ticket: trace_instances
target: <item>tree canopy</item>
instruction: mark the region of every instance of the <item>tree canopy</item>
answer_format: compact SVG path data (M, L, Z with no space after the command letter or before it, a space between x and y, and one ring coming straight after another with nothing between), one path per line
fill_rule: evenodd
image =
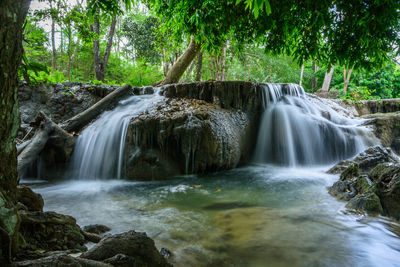
M176 38L181 38L184 34L196 36L196 41L204 43L203 47L208 50L218 50L228 38L234 38L240 41L256 41L264 46L266 50L276 53L285 53L293 56L300 62L311 59L324 63L328 65L334 63L351 66L368 68L380 66L391 56L398 56L400 40L399 34L400 2L395 0L378 1L370 0L339 0L333 1L323 0L319 1L311 0L298 1L292 0L247 1L235 0L220 1L216 0L199 1L193 0L149 0L151 7L162 19L165 29L172 30Z

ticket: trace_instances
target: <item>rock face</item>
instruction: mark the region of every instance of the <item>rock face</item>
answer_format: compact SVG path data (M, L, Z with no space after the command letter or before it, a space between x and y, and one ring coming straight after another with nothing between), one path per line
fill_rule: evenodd
M183 174L202 173L232 168L249 161L257 136L261 104L259 96L262 86L247 82L207 82L205 83L175 84L163 87L161 91L166 97L165 101L155 106L153 110L132 119L127 132L125 152L127 160L126 169L126 178L131 179L142 179L146 180L154 178L161 179Z
M78 83L60 83L58 84L50 85L42 84L36 87L32 87L25 84L21 84L18 91L18 94L20 106L21 128L18 134L18 138L21 139L28 133L31 128L29 124L37 115L41 110L47 115L51 117L54 122L58 123L64 121L88 108L105 96L114 90L118 86L92 85L86 85Z
M360 101L355 104L355 106L360 116L365 115L377 113L391 113L400 111L400 99L396 98L398 99L390 99L370 100L366 100Z
M348 201L347 207L353 209L365 211L369 213L374 213L381 214L392 217L396 219L400 219L400 164L391 153L389 149L383 149L379 147L375 147L367 150L361 153L352 160L340 163L330 170L334 174L341 170L340 180L334 183L329 189L329 193L338 198L343 200Z
M41 195L34 192L33 191L33 190L28 187L23 185L19 185L18 187L17 185L17 198L18 202L19 202L26 206L29 211L43 211L44 201Z
M380 113L363 116L367 120L366 124L374 127L374 132L376 136L380 139L383 146L387 147L391 147L396 153L400 154L400 112L396 112L394 113Z
M116 266L170 266L162 255L157 250L152 239L148 238L146 234L133 231L129 231L124 233L105 237L101 241L88 251L82 254L81 257L87 259L98 261L104 261L112 264Z

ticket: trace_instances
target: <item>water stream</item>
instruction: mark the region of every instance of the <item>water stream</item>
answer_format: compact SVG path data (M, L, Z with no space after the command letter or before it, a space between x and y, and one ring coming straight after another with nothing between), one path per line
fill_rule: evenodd
M75 217L81 226L98 223L110 226L113 234L129 230L144 231L155 240L158 248L166 247L173 252L172 263L176 266L400 266L400 224L385 217L374 217L355 213L346 209L344 202L338 201L328 194L327 188L337 180L338 176L326 174L327 165L352 155L373 142L368 136L368 131L358 126L361 122L344 117L331 108L314 105L299 86L266 85L263 99L264 109L254 158L256 163L245 167L203 176L191 175L179 177L166 181L134 182L114 178L123 178L123 144L129 119L145 111L162 97L157 94L150 96L134 96L123 101L115 110L107 112L81 133L74 153L72 169L76 171L73 176L80 179L51 183L37 184L32 187L45 198L45 210L52 210ZM188 159L185 170L189 170Z

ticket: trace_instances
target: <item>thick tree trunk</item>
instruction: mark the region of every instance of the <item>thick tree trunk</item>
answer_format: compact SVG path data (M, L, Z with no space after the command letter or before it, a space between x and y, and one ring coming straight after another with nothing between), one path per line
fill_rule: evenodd
M313 70L313 74L314 76L312 78L312 85L311 83L312 92L314 92L316 90L317 86L318 79L317 78L315 75L318 70L318 65L317 67L316 61L313 61L312 70Z
M105 74L106 68L111 51L112 44L115 31L116 22L116 18L114 17L112 20L108 37L107 44L103 60L101 63L101 78L103 78L98 80L104 81Z
M323 85L321 89L322 91L326 92L330 91L329 90L330 85L334 70L334 66L333 64L329 72L327 73L326 74L324 80Z
M168 72L165 78L161 83L161 85L170 84L179 82L180 79L188 67L196 56L201 47L201 44L195 42L195 41L194 37L192 37L188 47L181 57L179 57L171 68Z
M18 68L21 61L23 52L22 47L22 26L29 8L30 0L1 0L0 6L0 89L0 171L0 265L4 266L10 261L11 253L15 251L17 247L19 222L13 205L16 204L16 187L18 182L17 163L15 143L16 134L19 127L19 118L18 95L17 89L18 85Z
M220 54L214 56L212 62L211 60L212 78L214 80L221 81L225 80L225 73L226 49L226 44L221 50Z
M125 96L131 92L132 87L129 85L125 85L125 86L118 88L89 108L70 119L61 124L60 127L65 130L69 132L74 131L78 131L92 120L95 118L105 110L111 107Z
M202 75L203 56L203 52L199 52L197 60L196 69L196 74L195 81L201 81Z

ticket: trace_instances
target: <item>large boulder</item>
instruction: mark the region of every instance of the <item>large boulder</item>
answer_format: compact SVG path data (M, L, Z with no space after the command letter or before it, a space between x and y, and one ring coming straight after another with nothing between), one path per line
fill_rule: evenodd
M170 266L162 255L158 251L155 246L153 240L147 237L146 233L142 233L133 231L129 231L124 233L108 236L102 239L100 243L97 244L89 250L81 255L82 258L98 261L103 261L115 264L119 262L116 266L128 264L127 266L146 266L150 267L155 266L159 267L164 266Z

